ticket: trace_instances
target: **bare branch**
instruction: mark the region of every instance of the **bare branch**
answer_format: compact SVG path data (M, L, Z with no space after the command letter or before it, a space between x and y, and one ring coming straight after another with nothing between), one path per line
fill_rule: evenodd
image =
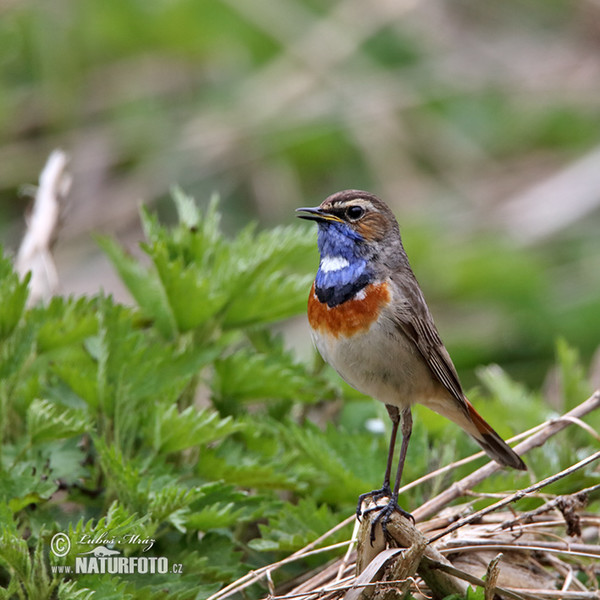
M19 249L15 265L17 272L22 276L31 271L31 277L29 285L30 291L27 305L33 305L41 300L49 298L58 290L58 278L55 265L51 253L51 248L60 213L60 200L67 195L72 180L66 171L68 156L60 150L54 150L50 155L41 174L32 212L27 224L27 229Z
M490 462L466 477L452 485L446 490L414 510L412 514L417 522L422 521L434 514L454 500L464 495L466 491L472 488L502 468L498 463ZM580 418L600 407L600 390L597 390L592 396L565 415L565 420L561 417L548 422L542 429L515 447L515 451L521 455L536 447L543 445L547 440L569 425L571 417Z

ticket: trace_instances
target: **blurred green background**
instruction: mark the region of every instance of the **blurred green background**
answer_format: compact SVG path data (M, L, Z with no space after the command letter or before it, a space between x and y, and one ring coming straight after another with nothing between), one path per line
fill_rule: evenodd
M294 207L317 204L334 190L355 187L374 191L391 205L399 219L408 252L442 334L468 387L475 384L475 367L495 361L529 385L544 384L548 397L558 402L558 388L547 374L559 336L580 351L596 382L600 379L597 352L600 328L600 6L597 1L535 0L487 4L479 1L341 0L2 0L0 8L0 242L14 253L22 235L31 189L50 151L58 146L70 154L73 188L64 211L55 251L62 293L93 293L101 287L126 300L126 292L91 235L94 231L115 236L133 252L141 238L138 209L141 202L153 206L166 221L174 219L167 192L175 182L204 202L214 191L221 196L226 228L234 232L253 218L265 226L292 222ZM308 353L308 331L302 318L289 334Z

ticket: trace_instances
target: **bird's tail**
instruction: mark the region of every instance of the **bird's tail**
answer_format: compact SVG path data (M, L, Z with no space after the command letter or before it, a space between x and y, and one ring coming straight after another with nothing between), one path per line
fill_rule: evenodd
M490 457L502 465L511 467L520 470L527 470L526 465L522 460L479 414L468 400L464 397L464 403L455 402L431 403L427 404L430 408L454 422L471 435Z
M520 470L528 469L522 460L513 450L479 414L470 402L465 398L468 418L470 427L465 427L464 423L457 423L467 430L488 455L499 463Z

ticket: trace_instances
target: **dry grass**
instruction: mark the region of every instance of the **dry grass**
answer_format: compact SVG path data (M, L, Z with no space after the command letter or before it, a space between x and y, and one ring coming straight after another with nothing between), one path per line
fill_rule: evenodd
M224 600L237 595L249 586L260 582L269 589L268 599L275 600L344 598L348 600L387 599L409 592L416 598L441 598L452 593L464 593L467 585L483 587L485 598L542 599L600 599L598 580L600 573L600 516L584 512L589 496L600 489L600 484L561 497L543 493L543 488L600 459L600 450L565 469L519 490L483 495L474 491L474 486L500 467L490 464L475 471L414 511L416 526L396 514L389 522L387 544L378 524L374 543L369 540L375 512L355 525L352 539L336 545L324 545L329 537L354 520L353 515L309 545L281 561L251 572L212 596L209 600ZM573 424L581 424L580 418L600 407L600 390L561 418L543 424L526 434L527 438L516 447L520 453L539 445L563 428ZM327 552L347 546L345 555L313 573L308 573L283 590L276 590L271 575L284 566L315 554ZM534 510L523 512L514 508L513 503L524 498L539 498L539 506ZM497 501L473 513L473 499L491 498ZM438 470L404 488L412 487L438 475ZM450 506L458 497L472 498L464 503ZM442 470L452 469L460 463L455 463ZM479 454L460 462L474 460ZM589 431L597 439L598 433Z

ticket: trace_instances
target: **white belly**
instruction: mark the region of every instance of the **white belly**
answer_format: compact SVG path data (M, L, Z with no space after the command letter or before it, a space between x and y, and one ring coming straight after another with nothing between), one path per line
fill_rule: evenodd
M314 343L324 360L332 366L346 382L359 391L383 402L403 408L414 403L426 403L429 398L439 395L439 385L414 344L406 338L393 322L382 313L379 318L367 331L354 334L349 338L341 335L337 337L321 331L311 331Z

